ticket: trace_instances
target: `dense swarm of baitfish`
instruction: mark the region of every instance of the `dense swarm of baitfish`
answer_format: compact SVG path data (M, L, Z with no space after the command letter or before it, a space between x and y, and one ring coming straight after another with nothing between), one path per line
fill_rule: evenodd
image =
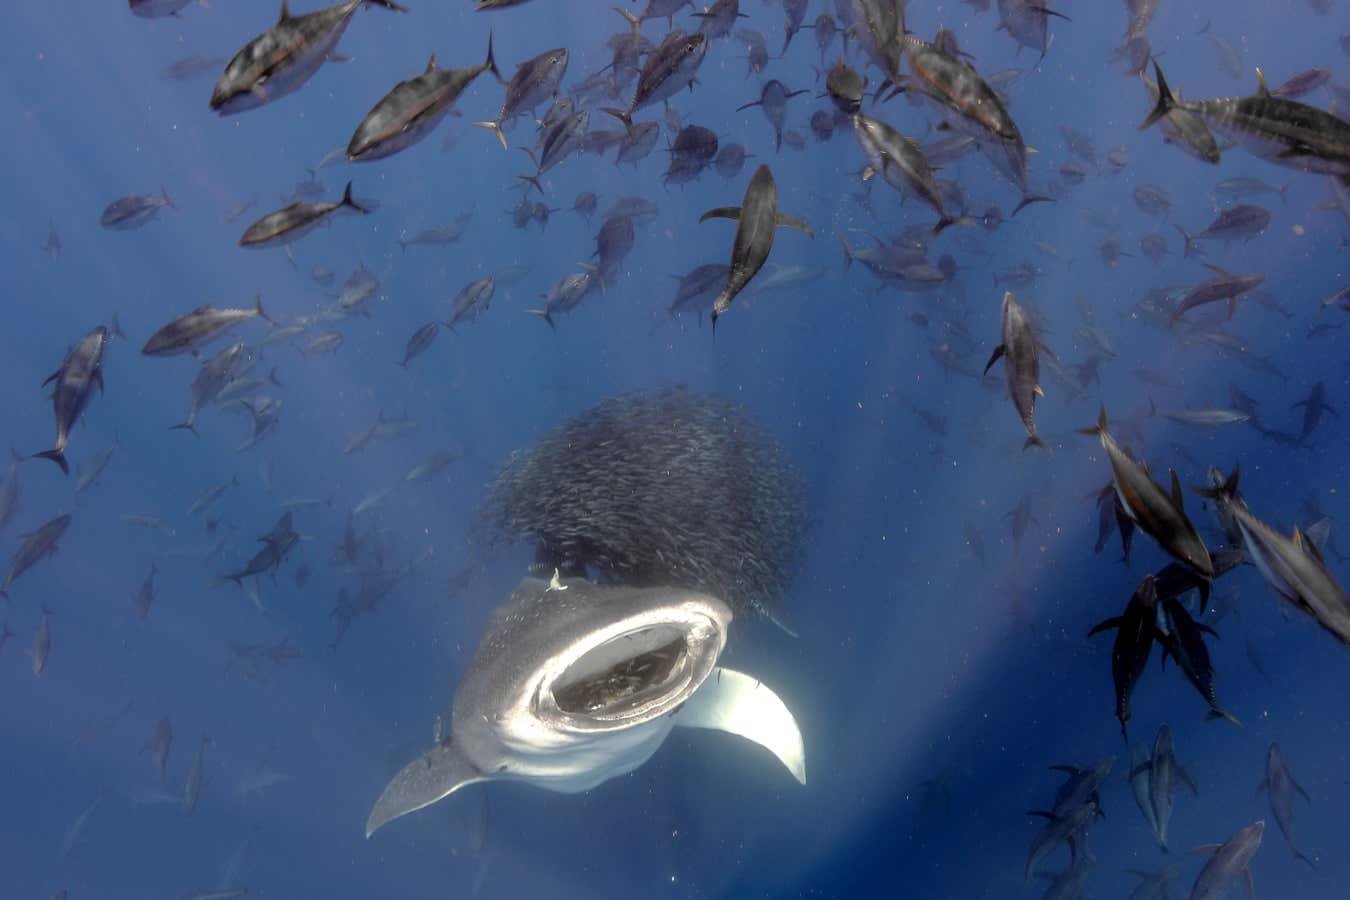
M215 17L210 31L247 41L232 56L199 52L154 61L162 79L185 83L216 76L193 103L200 121L234 115L251 149L282 154L280 122L321 122L312 92L344 117L338 145L282 198L233 202L219 214L241 248L281 248L297 271L296 246L322 227L345 234L378 222L381 203L354 195L351 180L340 193L318 174L331 163L359 165L362 186L388 182L452 115L485 130L462 128L445 140L477 140L525 151L527 170L499 174L513 190L508 215L524 260L537 254L525 230L573 215L595 228L579 263L545 273L533 304L512 303L511 289L533 273L524 265L458 272L384 352L415 379L430 366L435 343L463 339L504 309L533 314L566 341L562 317L592 313L595 296L629 291L661 328L692 312L715 323L776 291L880 327L880 304L846 308L843 279L864 272L912 304L906 311L930 356L945 371L1006 397L1025 432L1023 447L1045 451L1024 463L1069 478L1073 456L1092 459L1098 554L1119 534L1124 564L1141 534L1170 560L1115 596L1093 598L1084 618L1104 725L1113 708L1130 766L1122 773L1115 756L1052 767L1063 776L1030 844L1023 877L1049 879L1044 898L1081 899L1096 858L1087 846L1113 792L1129 790L1159 851L1177 847L1193 802L1219 787L1179 761L1189 738L1167 724L1138 738L1144 710L1156 724L1159 695L1138 691L1141 682L1166 679L1176 688L1167 709L1229 723L1219 741L1268 714L1240 701L1229 708L1211 651L1233 595L1218 588L1245 576L1289 619L1310 625L1297 639L1350 647L1350 600L1333 570L1344 563L1316 493L1296 512L1276 492L1336 414L1338 375L1314 371L1310 392L1261 402L1230 382L1226 400L1202 407L1177 407L1164 392L1184 387L1177 371L1154 359L1198 353L1286 383L1290 376L1232 327L1257 306L1282 317L1278 336L1333 340L1350 303L1345 236L1332 283L1304 302L1308 322L1275 295L1259 250L1292 223L1285 222L1308 185L1320 193L1311 209L1350 221L1350 124L1344 62L1279 73L1275 89L1244 57L1248 38L1207 22L1197 33L1151 34L1162 0L1124 0L1124 34L1103 67L1126 76L1107 100L1127 90L1139 112L1098 117L1104 128L1124 119L1133 141L1166 143L1169 165L1148 170L1148 181L1109 181L1132 165L1127 144L1099 151L1095 135L1060 122L1064 139L1058 164L1043 161L1061 151L1029 110L1079 116L1086 102L1050 99L1076 82L1080 59L1052 90L1055 37L1102 29L1105 5L1045 0L650 0L616 10L601 5L532 3L541 20L572 16L570 26L523 49L526 0L403 5L393 0L305 0L258 18L226 1L128 0L137 19ZM535 546L533 571L501 605L457 694L452 733L402 767L367 820L367 834L468 784L513 777L557 790L585 790L650 758L678 717L679 724L734 732L769 751L805 784L804 740L785 704L757 679L719 665L732 616L763 616L786 628L782 601L808 550L806 487L780 443L744 407L684 388L624 393L573 416L511 457L487 489L471 547L529 541ZM118 441L91 449L82 420L99 416L106 376L109 394L140 396L131 366L161 372L181 363L186 416L161 409L155 425L199 434L232 410L245 422L239 451L274 441L284 416L311 399L283 400L289 379L275 356L341 353L385 299L375 260L356 261L345 279L316 261L306 273L327 299L303 315L283 316L291 290L253 299L193 297L154 309L139 356L125 359L118 313L101 308L47 349L53 438L16 452L0 479L0 530L28 518L0 582L1 651L20 615L30 615L33 677L61 665L62 594L38 583L64 544L91 539L87 508L24 510L25 459L48 459L69 476L74 451L73 500L94 496L120 458ZM136 622L159 616L156 593L176 578L169 559L209 566L213 584L265 612L283 572L301 590L321 562L304 549L322 516L339 536L326 558L340 584L330 616L334 651L357 620L377 612L432 568L397 522L371 524L395 490L427 490L450 478L480 435L426 449L413 466L339 503L337 496L281 495L246 521L223 521L217 507L244 489L237 474L213 473L175 523L143 509L119 516L152 540L170 539L200 522L210 542L136 561L137 581L100 594L127 597ZM1101 231L1099 272L1035 234L1036 217L1078 213L1074 191L1093 177L1101 198L1145 217L1134 264L1189 266L1181 284L1151 281L1131 310L1096 279L1127 273L1135 242L1114 209L1082 208L1088 227ZM156 786L133 801L174 804L183 816L212 804L213 738L194 735L181 778L172 774L173 727L166 712L146 712L141 770ZM699 217L661 223L658 203L591 182L573 200L551 196L582 154L645 172L668 191L716 174L721 203ZM126 194L86 211L100 241L192 227L194 202L178 188ZM1315 865L1314 837L1294 829L1309 798L1293 770L1305 756L1284 736L1267 747L1260 785L1293 859ZM327 63L349 62L364 85L370 60L348 60L340 53L364 8L390 33L425 38L423 45L385 49L404 66L360 101L340 92ZM1209 844L1189 896L1210 900L1245 882L1263 839L1264 821L1234 820ZM419 422L408 412L374 411L345 439L307 422L303 450L287 452L318 469L380 443L411 440ZM1029 259L1007 265L989 284L975 259L1016 244L1007 229L1026 225L1044 265L1071 265L1082 287L1073 334L1050 330L1066 299L1036 295L1046 270ZM1176 442L1164 461L1144 429L1249 429L1283 455L1245 466L1234 459L1195 460ZM475 244L477 206L443 211L394 232L401 252L388 256L414 266L450 245ZM644 242L663 241L671 262L698 221L718 250L635 284L626 260ZM304 656L288 635L270 642L228 642L226 669L265 683L276 669ZM844 255L839 269L790 257L816 250L808 192L823 181ZM1107 365L1135 352L1139 411L1109 419L1100 392ZM489 22L464 58L447 61L431 16ZM1097 444L1041 431L1040 410L1063 403L1100 411L1081 431ZM1033 68L996 71L982 52L968 52L980 28L1011 50L1030 50ZM1131 898L1179 897L1180 864L1135 873ZM834 160L819 153L817 185L777 161L851 130ZM1037 523L1030 492L1005 516L1012 521L1013 581L1020 577L1023 540ZM1295 9L1330 24L1333 0L1265 5L1283 41ZM1196 99L1197 57L1250 93ZM965 156L1003 180L987 198L955 174ZM978 445L988 435L1023 440L1008 410L977 418ZM247 896L237 859L199 900ZM682 118L688 95L711 95L724 107L725 121ZM243 799L290 778L261 764L236 787ZM96 719L71 747L96 739L133 711L131 701ZM1170 192L1177 181L1204 183L1212 208L1189 208ZM71 251L49 219L41 265L61 265ZM984 568L993 552L977 522L965 522L965 544ZM777 72L802 30L815 85L804 70ZM424 183L478 189L481 173L439 170ZM931 433L955 444L941 409L910 406ZM73 819L60 852L77 846L103 791ZM810 359L790 362L814 376L834 349L812 334ZM449 577L457 593L484 568L478 559ZM774 340L792 329L761 311L758 326ZM1117 333L1115 321L1154 329L1154 341ZM274 497L271 458L258 465L258 481ZM114 68L129 52L103 58L118 85L134 76ZM204 444L162 452L191 465ZM1296 256L1300 276L1313 275L1308 241ZM950 806L945 775L923 783ZM47 114L36 87L23 120ZM1055 874L1044 865L1063 846L1069 866ZM905 227L883 235L885 214L904 214ZM39 339L44 329L11 328L13 340ZM15 32L45 12L27 3ZM1249 630L1246 656L1266 676ZM919 34L920 16L947 23ZM150 191L149 176L121 188Z
M535 541L537 563L544 572L589 573L633 585L678 584L710 592L738 608L774 617L781 608L780 599L801 561L805 535L805 494L801 479L776 440L736 405L715 396L670 388L615 397L574 416L510 459L493 482L481 514L498 536Z

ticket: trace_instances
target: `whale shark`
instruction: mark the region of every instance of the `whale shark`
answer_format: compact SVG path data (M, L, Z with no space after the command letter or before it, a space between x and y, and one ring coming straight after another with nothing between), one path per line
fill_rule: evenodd
M466 785L496 779L520 780L559 793L579 793L638 768L655 753L676 725L734 733L766 749L804 786L806 778L804 744L793 714L775 692L750 675L717 665L726 644L732 609L718 597L687 588L598 585L583 578L559 578L556 572L552 581L527 576L493 614L475 656L454 692L449 735L423 756L406 765L386 787L367 818L366 837L393 820L440 801Z

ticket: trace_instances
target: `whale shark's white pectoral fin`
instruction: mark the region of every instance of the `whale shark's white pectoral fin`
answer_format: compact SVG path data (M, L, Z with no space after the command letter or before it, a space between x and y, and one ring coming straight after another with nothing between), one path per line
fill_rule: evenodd
M776 693L753 677L733 670L717 667L678 712L675 722L681 726L714 729L738 735L765 748L778 758L802 785L806 782L804 748L802 737L793 715Z
M366 836L370 837L376 830L392 820L437 802L465 785L480 781L488 780L489 776L477 769L460 751L452 741L446 741L406 766L392 779L376 802L366 824Z

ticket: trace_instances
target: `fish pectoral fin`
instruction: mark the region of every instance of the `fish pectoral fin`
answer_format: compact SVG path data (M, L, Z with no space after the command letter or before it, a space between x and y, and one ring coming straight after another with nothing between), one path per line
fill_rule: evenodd
M375 831L392 820L430 805L469 784L486 780L490 777L473 765L452 741L446 741L403 768L388 784L374 805L366 824L366 836L370 837Z
M741 207L721 207L712 209L706 212L700 217L699 222L701 223L713 218L723 218L735 220L739 220L741 213Z
M1005 344L1000 344L993 351L982 373L987 374L990 369L1005 353L1006 349Z
M1177 774L1192 792L1193 796L1198 797L1199 793L1197 783L1187 769L1178 763L1175 767Z
M1171 487L1171 494L1172 500L1179 512L1184 511L1184 495L1180 486L1178 477L1175 469L1170 469Z
M778 227L787 227L796 229L803 232L809 237L814 238L814 233L806 224L781 212L777 212L775 218L775 225Z
M711 729L735 734L763 747L773 754L802 785L806 783L804 746L800 730L790 710L776 693L753 677L734 670L717 667L679 711L675 723L680 726Z
M1207 844L1198 845L1190 849L1189 852L1197 854L1212 854L1219 850L1222 845L1215 843Z

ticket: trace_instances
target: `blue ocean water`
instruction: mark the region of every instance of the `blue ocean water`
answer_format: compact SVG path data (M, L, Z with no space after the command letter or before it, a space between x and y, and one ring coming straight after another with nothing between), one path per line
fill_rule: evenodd
M1 39L10 154L1 248L10 301L0 378L9 385L6 440L24 456L52 446L52 408L40 384L79 337L116 315L127 337L107 347L104 381L70 442L74 468L115 445L107 471L86 491L42 459L19 465L20 508L0 538L4 550L59 513L73 516L58 553L15 580L2 617L14 634L0 653L5 756L0 785L11 823L0 843L0 897L176 897L243 886L265 897L1037 897L1049 883L1023 884L1027 849L1062 777L1048 767L1118 756L1092 835L1088 897L1129 897L1137 871L1179 865L1174 895L1185 895L1204 861L1183 851L1268 820L1252 873L1262 897L1341 898L1350 879L1343 853L1349 746L1345 651L1244 567L1215 584L1227 614L1211 644L1221 701L1245 726L1204 721L1205 703L1175 669L1151 663L1134 697L1130 739L1147 742L1167 722L1201 792L1178 794L1169 855L1159 851L1124 779L1129 760L1113 712L1109 636L1084 637L1170 559L1143 533L1125 566L1115 537L1097 556L1095 494L1112 475L1097 441L1074 434L1105 405L1157 476L1174 466L1185 486L1239 463L1251 510L1286 531L1322 515L1345 522L1340 445L1350 426L1333 414L1296 447L1241 423L1206 431L1147 415L1148 408L1231 407L1230 384L1254 397L1267 429L1297 434L1314 383L1345 413L1344 337L1340 309L1319 304L1346 284L1345 218L1326 177L1276 167L1234 147L1210 167L1137 127L1152 106L1144 87L1111 58L1128 23L1125 4L1064 4L1043 62L998 28L998 9L912 0L905 24L925 39L946 26L983 74L1017 67L1009 106L1030 148L1031 189L1056 196L998 224L949 227L928 250L955 258L958 275L930 293L899 293L841 257L839 235L856 248L937 219L929 207L859 175L867 160L846 124L822 142L807 127L840 41L821 52L806 29L763 72L748 74L743 41L719 38L673 110L754 154L740 174L662 186L668 135L636 166L575 154L543 177L548 226L511 224L533 128L517 121L507 150L470 122L495 116L503 90L486 75L465 92L456 115L419 145L382 161L318 166L395 83L420 73L434 50L440 65L476 65L491 35L501 71L556 45L571 50L565 89L610 61L603 42L628 26L607 4L539 1L500 11L412 0L408 15L358 9L333 62L296 93L242 114L219 118L206 103L223 62L277 19L272 0L222 0L166 18L139 19L122 4L18 4ZM645 767L576 796L506 782L473 786L366 839L364 819L390 776L427 747L492 610L526 570L526 548L488 554L468 543L485 486L508 455L563 420L618 392L678 384L740 402L777 437L806 478L811 526L805 562L781 608L796 638L762 621L736 621L726 662L771 684L794 711L805 740L809 778L802 788L758 749L727 735L677 730ZM1345 85L1345 3L1163 3L1147 30L1154 55L1185 98L1252 94L1259 66L1272 84L1314 65ZM196 436L179 430L198 359L144 357L136 349L160 326L199 305L263 306L279 322L316 313L360 264L380 279L370 314L314 325L305 337L264 347L265 323L246 321L236 330L283 385L261 388L282 404L276 431L242 451L251 423L236 410L203 410ZM717 325L667 314L678 273L727 259L735 224L697 221L707 208L739 204L755 165L769 163L783 211L810 224L815 237L781 229L761 280L788 264L824 267L809 285L740 299ZM1055 455L1029 450L997 369L982 383L938 361L946 345L977 373L995 346L1005 287L1033 309L1039 334L1066 366L1100 357L1100 380L1075 388L1046 376L1037 423ZM620 274L552 328L524 310L594 252L598 223L570 211L581 191L657 202ZM1150 321L1135 306L1152 288L1187 288L1213 275L1201 263L1266 275L1267 304L1247 297L1217 329L1238 337L1260 370ZM372 214L339 217L285 251L240 249L243 227L284 202L310 168L334 201L349 178ZM353 507L374 500L357 518L411 574L338 638L335 599L357 583L331 560ZM1180 235L1211 222L1216 183L1248 175L1288 190L1252 199L1273 217L1262 235L1183 259ZM489 310L399 369L406 340L470 280L507 270ZM1318 867L1295 861L1256 790L1275 741L1313 802L1296 805L1297 845ZM287 507L303 542L257 599L217 578L247 560ZM975 152L939 172L965 192L969 216L1011 211L1022 195ZM156 194L162 185L178 208L131 232L100 228L100 211L123 194ZM811 93L789 100L787 123L806 143L775 152L773 129L751 102L769 77ZM940 137L933 114L901 97L863 110L926 142ZM762 31L772 55L782 46L783 7L744 0L739 27ZM447 247L400 247L399 239L472 212L466 235ZM1069 185L1064 125L1090 137L1100 165ZM343 453L380 415L417 421L410 434ZM145 745L164 716L174 735L163 785ZM436 450L456 457L441 476L409 486L403 474ZM202 78L168 80L163 69L191 53L219 59ZM1170 193L1167 218L1143 214L1131 193L1147 183ZM184 782L202 745L204 784L191 815L180 808ZM51 652L39 677L28 654L48 607ZM1222 541L1211 512L1193 495L1185 506L1212 546ZM334 329L345 339L333 354L299 353L309 336ZM155 564L156 601L141 621L132 598ZM1171 249L1156 265L1140 253L1138 238L1158 230ZM239 479L205 515L187 511L204 489ZM298 659L239 658L244 645L298 649ZM1008 513L1026 499L1033 518L1017 544ZM1240 78L1224 74L1218 39L1240 56ZM1127 255L1109 267L1098 248L1114 235ZM1002 277L1024 262L1038 271L1027 286ZM1115 356L1084 333L1086 308ZM642 26L654 43L669 29L663 17ZM1050 873L1069 865L1062 848L1039 867ZM58 260L42 249L51 227L60 235ZM327 289L310 276L316 265L336 275ZM591 129L620 126L593 110ZM1327 87L1303 100L1330 107ZM806 22L835 5L811 2Z

